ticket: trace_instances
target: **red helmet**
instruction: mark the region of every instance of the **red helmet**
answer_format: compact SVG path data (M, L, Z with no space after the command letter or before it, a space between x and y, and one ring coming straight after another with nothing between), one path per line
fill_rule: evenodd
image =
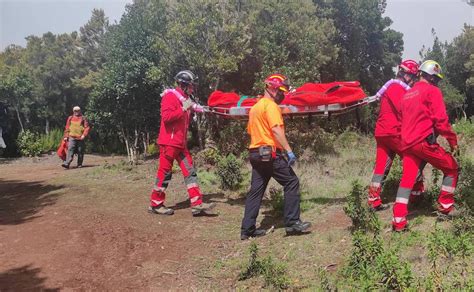
M419 66L417 62L413 60L409 59L401 62L399 66L399 69L401 69L406 73L415 75L417 74L419 70Z
M267 86L274 89L278 89L286 93L287 92L289 91L289 85L288 78L285 76L281 74L277 73L270 75L264 81Z

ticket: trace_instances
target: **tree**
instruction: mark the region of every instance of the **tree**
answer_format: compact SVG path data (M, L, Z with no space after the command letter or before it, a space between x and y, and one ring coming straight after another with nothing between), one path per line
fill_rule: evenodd
M332 81L340 79L351 80L360 80L361 84L371 93L375 93L386 80L393 77L393 69L401 60L403 45L402 33L393 30L389 28L392 23L391 19L387 17L382 17L386 6L386 0L360 0L356 1L342 0L314 0L321 8L321 15L332 19L337 30L334 39L335 45L340 49L338 55L324 70L322 76L322 81Z
M126 12L118 25L111 26L105 37L104 43L105 61L96 87L90 99L88 107L91 113L91 117L97 130L102 131L112 130L120 135L125 144L130 162L137 163L140 148L146 151L148 133L152 129L156 129L159 119L159 94L160 84L153 78L154 74L158 69L154 64L155 55L152 50L153 42L153 31L148 20L151 19L150 3L143 1L136 1L135 3L127 6Z

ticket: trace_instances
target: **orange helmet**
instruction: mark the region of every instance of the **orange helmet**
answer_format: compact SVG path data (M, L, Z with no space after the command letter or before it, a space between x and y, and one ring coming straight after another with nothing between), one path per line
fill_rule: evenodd
M282 74L276 73L268 76L264 81L267 87L280 90L286 93L289 91L289 85L288 78Z

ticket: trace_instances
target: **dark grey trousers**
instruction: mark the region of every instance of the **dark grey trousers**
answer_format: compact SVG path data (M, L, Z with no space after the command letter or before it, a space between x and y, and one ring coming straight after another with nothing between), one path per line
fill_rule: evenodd
M82 140L75 139L73 138L69 138L68 148L67 157L65 163L65 164L70 165L73 159L75 153L76 155L77 153L77 166L81 166L83 162L85 149L85 142Z

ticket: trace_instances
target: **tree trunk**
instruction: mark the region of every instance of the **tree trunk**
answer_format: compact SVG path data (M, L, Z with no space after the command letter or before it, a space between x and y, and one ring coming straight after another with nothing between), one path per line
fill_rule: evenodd
M125 144L127 152L128 160L130 164L132 161L132 154L129 146L129 142L128 135L125 130L126 129L122 128L121 131Z
M14 107L15 109L18 121L20 125L21 130L23 133L24 129L23 122L22 123L21 117L19 113L19 111L17 106Z
M49 119L46 119L45 124L45 131L46 135L48 135L50 131L50 124Z

